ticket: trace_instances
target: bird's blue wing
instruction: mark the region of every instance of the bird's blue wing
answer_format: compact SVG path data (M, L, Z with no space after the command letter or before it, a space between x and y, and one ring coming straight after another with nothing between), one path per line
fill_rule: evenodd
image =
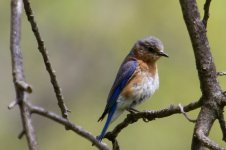
M106 105L105 109L103 113L99 119L98 121L102 120L112 107L116 104L116 100L117 100L121 92L126 85L129 80L133 75L138 65L137 59L129 58L124 61L124 62L121 66L119 70L113 85L108 96L107 104Z
M138 62L134 59L130 58L128 61L127 58L121 66L115 80L111 90L108 97L107 104L103 113L99 119L98 121L103 120L103 119L107 113L108 115L108 116L105 124L100 135L97 138L98 141L101 141L105 134L110 123L115 112L117 108L116 102L121 92L126 85L127 83L133 75L138 65Z

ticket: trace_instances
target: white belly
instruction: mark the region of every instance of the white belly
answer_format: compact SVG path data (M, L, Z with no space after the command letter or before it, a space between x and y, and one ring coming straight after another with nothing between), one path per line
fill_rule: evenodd
M120 94L117 100L117 108L112 118L111 122L113 122L117 117L123 113L123 111L129 108L135 107L137 105L143 102L153 95L156 90L158 89L159 85L159 78L157 72L154 78L144 73L142 75L144 76L142 82L138 84L134 84L132 89L133 93L129 98L130 99L124 97L124 96Z
M129 101L127 98L125 101L125 97L121 95L119 97L117 101L117 105L118 109L126 109L132 107L134 107L139 104L143 102L153 95L155 91L159 88L159 78L157 72L154 78L144 73L140 75L144 76L143 77L142 79L143 79L141 83L137 84L134 84L132 89L133 93L132 91L133 94L131 95Z

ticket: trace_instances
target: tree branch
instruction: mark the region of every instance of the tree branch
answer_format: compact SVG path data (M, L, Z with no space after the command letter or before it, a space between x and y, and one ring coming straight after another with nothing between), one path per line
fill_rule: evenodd
M16 102L11 105L12 106L18 104L20 109L22 122L23 126L26 136L28 144L30 150L36 150L39 148L38 147L31 118L30 113L26 105L25 106L25 101L27 101L28 95L28 91L26 87L30 87L25 81L23 66L22 57L20 46L20 42L21 24L22 4L22 0L12 0L11 3L11 24L10 41L10 45L12 64L12 70L13 80L15 88L16 94ZM24 84L19 84L19 83L23 83Z
M18 105L18 101L16 100L12 101L8 106L8 108L9 110L13 108L17 105Z
M45 65L46 69L48 72L50 76L51 82L53 86L56 96L56 97L58 101L58 105L60 108L62 115L64 118L68 118L68 112L70 112L66 106L64 102L64 100L62 92L58 82L56 78L55 72L53 69L49 59L48 53L45 46L40 34L39 31L37 24L34 18L33 12L31 8L29 0L23 0L24 4L24 8L27 16L27 18L31 25L31 27L37 41L38 47L39 50L42 55Z
M226 75L226 72L217 72L217 76L222 76Z
M206 145L206 144L202 142L206 141L208 135L211 128L213 124L216 119L216 116L215 109L212 109L211 106L206 106L208 107L202 107L197 120L196 123L194 130L192 142L192 150L204 150Z
M30 93L32 92L32 89L30 85L23 81L19 80L15 82L18 87L21 88L23 88L21 89L27 92Z
M219 146L218 144L211 140L206 136L205 135L202 130L199 130L196 134L199 140L207 147L212 150L226 150L226 149Z
M146 111L138 113L134 113L128 114L124 121L119 124L110 132L106 133L105 138L109 139L110 141L114 141L120 132L130 124L132 124L142 118L145 121L151 121L157 118L162 118L170 116L174 114L177 114L182 113L180 107L177 105L172 105L167 108L160 110L156 110ZM184 107L184 111L187 112L188 112L195 109L199 108L201 105L201 100L198 101L194 102L193 102L185 106Z
M218 115L218 119L221 129L223 136L222 140L226 142L226 123L224 118L224 114L222 113L224 113L223 108L222 108L219 113Z
M34 113L50 119L59 123L65 126L69 129L73 131L79 135L83 137L91 142L97 147L101 150L109 150L109 149L105 143L100 143L102 142L97 141L96 137L94 136L89 132L82 128L82 127L75 124L74 124L68 120L59 116L56 114L52 112L48 111L43 108L36 106L30 105L32 104L27 103L27 105L32 113Z
M194 123L196 122L196 119L190 119L186 113L185 111L184 113L184 109L182 105L181 104L177 105L180 107L181 112L188 121Z
M206 1L205 7L204 24L201 20L197 5L195 0L180 0L180 4L182 9L183 16L189 33L192 44L196 62L196 66L198 73L200 82L200 86L202 93L203 100L203 104L196 123L193 135L192 146L192 150L203 150L205 146L209 147L208 140L214 148L215 143L211 143L208 137L209 132L214 122L217 118L217 115L216 115L220 108L218 104L222 102L223 93L217 80L217 75L215 65L214 63L206 33L206 29L205 25L207 24L208 15L209 11L210 0Z
M207 27L207 23L209 16L209 9L211 1L212 0L206 0L205 4L204 5L204 13L203 20L202 21L205 27L206 29Z
M190 37L192 43L193 49L195 55L196 63L196 67L198 72L200 83L200 87L202 91L203 96L208 97L212 96L216 94L220 94L221 89L217 81L217 75L215 65L213 61L212 55L211 53L209 44L206 33L206 30L203 24L200 19L200 15L198 10L197 5L195 0L180 0L180 2L184 18Z
M18 138L18 139L22 139L22 137L26 134L25 131L26 130L23 130L19 133Z

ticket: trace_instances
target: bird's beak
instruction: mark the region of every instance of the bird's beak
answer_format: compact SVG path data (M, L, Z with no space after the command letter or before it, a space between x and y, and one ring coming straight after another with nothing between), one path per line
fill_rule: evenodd
M164 52L159 52L158 55L160 56L169 57L169 55Z

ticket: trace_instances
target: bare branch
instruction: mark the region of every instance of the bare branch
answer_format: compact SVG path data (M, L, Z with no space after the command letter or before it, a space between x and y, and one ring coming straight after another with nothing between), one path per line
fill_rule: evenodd
M226 72L217 72L217 76L222 76L226 75Z
M120 132L130 124L132 124L142 118L142 119L147 121L151 121L157 118L162 118L170 116L174 114L178 114L182 112L181 111L180 107L175 105L172 105L167 108L160 110L155 110L147 111L136 113L132 113L127 115L127 116L124 120L124 121L119 124L110 132L106 133L105 138L110 139L108 140L113 141L117 137ZM199 108L201 106L201 102L200 100L196 102L193 102L185 106L184 107L184 111L187 112L188 112L195 109Z
M212 0L206 0L205 4L204 5L204 13L203 20L202 21L205 27L206 29L207 27L207 23L209 16L209 9L211 1Z
M182 9L183 16L192 44L196 62L196 66L198 73L200 82L200 86L202 93L203 101L202 99L203 106L202 104L201 110L198 116L193 135L192 146L192 150L197 150L204 149L203 143L208 146L207 140L209 140L208 136L214 122L217 118L216 112L220 109L218 103L220 103L223 96L222 90L217 80L217 76L216 69L210 49L208 39L206 33L206 27L207 21L209 14L209 10L210 0L206 0L205 9L204 21L201 23L200 14L195 0L180 0L180 4ZM209 145L215 145L213 143Z
M96 140L96 137L94 136L89 132L84 129L80 126L76 125L72 123L68 120L59 116L56 114L52 112L46 110L40 107L34 106L30 104L27 104L27 105L32 113L38 114L45 117L57 122L65 126L69 129L73 131L83 137L91 142L97 147L102 150L109 150L109 149L105 143L102 143Z
M15 107L18 103L18 101L16 100L12 101L8 106L8 108L9 110Z
M216 111L217 107L216 106L208 105L204 107L203 104L202 106L197 119L194 130L192 142L192 145L191 149L194 150L204 150L205 148L204 141L202 140L209 140L207 136L208 136L211 128L213 124L216 119L217 115L216 116Z
M181 112L188 121L194 123L197 121L193 119L190 119L186 113L185 111L184 113L184 109L182 105L181 104L177 105L180 107Z
M19 80L15 82L18 87L21 88L23 88L21 89L29 93L32 93L32 89L31 86L24 81L21 81Z
M210 49L210 48L206 33L206 29L201 21L200 16L198 9L197 4L195 0L180 0L180 2L183 14L184 20L186 24L189 33L193 48L193 53L194 51L196 62L196 67L198 72L200 83L200 87L202 91L203 96L204 96L208 97L213 95L210 94L219 93L220 93L221 89L218 83L216 73L216 69Z
M109 132L105 135L105 139L106 138L110 141L112 142L112 149L115 150L120 150L120 147L118 142L116 138L116 136L112 135L111 136L111 132Z
M18 139L22 139L22 138L25 134L25 130L23 130L19 133L18 138Z
M226 149L218 145L218 144L211 140L206 136L205 135L202 130L199 130L196 134L198 138L204 145L210 149L215 150L226 150Z
M224 107L225 105L226 107L226 91L223 92L224 97L222 97L220 105Z
M221 129L223 136L222 140L226 142L226 123L224 118L223 109L223 107L220 112L218 114L218 119Z
M45 46L40 34L39 31L37 24L34 18L33 12L31 8L29 0L23 0L24 4L24 8L29 22L30 22L32 30L36 38L38 44L38 48L39 50L42 55L45 65L46 69L48 72L50 76L51 82L53 86L58 102L58 104L61 110L62 115L64 118L68 118L68 113L69 111L64 102L64 100L62 92L58 82L56 78L55 72L53 69L49 59L48 53Z
M116 139L112 141L113 149L114 150L120 150L120 148L117 140Z
M23 128L25 131L28 144L30 150L37 150L38 148L33 126L32 123L30 113L27 107L23 102L27 101L28 95L26 88L22 88L19 86L17 81L20 81L20 83L26 83L25 80L23 67L22 56L20 47L20 43L21 23L22 3L22 0L12 0L11 3L11 22L10 43L10 48L11 52L12 64L13 79L16 92L16 100L18 101L11 105L12 106L18 103L20 109Z

